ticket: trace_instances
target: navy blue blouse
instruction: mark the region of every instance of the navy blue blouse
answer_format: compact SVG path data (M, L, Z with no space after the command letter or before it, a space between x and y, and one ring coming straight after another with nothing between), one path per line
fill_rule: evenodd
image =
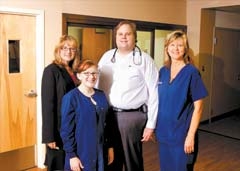
M95 89L95 93L92 98L96 101L97 105L93 104L90 98L81 93L77 87L64 96L62 102L62 110L61 135L63 142L64 146L63 146L66 153L65 169L70 170L70 158L77 156L81 161L84 166L84 170L89 171L97 171L96 167L99 165L103 165L103 154L104 132L105 120L107 112L109 106L105 95L102 91Z

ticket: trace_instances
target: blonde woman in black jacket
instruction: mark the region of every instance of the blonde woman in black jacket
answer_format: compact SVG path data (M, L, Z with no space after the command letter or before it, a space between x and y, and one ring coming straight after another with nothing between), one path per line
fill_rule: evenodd
M71 90L76 87L79 83L74 73L80 61L78 46L77 40L71 36L65 35L60 37L60 41L56 46L54 52L54 56L55 58L52 63L47 66L44 70L42 80L42 91L41 95L42 99L42 143L46 144L46 158L44 163L47 167L48 171L59 170L64 170L64 162L65 154L63 150L63 144L60 136L61 112L60 113L62 96Z

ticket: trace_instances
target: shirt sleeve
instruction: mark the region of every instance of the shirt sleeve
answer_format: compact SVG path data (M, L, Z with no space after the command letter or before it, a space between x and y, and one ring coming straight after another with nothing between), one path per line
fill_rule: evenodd
M205 97L208 95L207 89L206 88L201 77L200 73L196 70L197 71L193 72L191 82L191 94L193 101L196 101Z
M110 57L109 53L110 53L111 50L110 50L106 52L105 52L101 58L100 59L98 63L98 68L100 72L99 77L99 78L96 83L95 86L95 88L103 89L102 85L101 84L101 80L100 82L103 72L102 74L102 70L103 64L104 66L107 62L107 61Z
M61 115L62 113L61 129L60 133L64 145L63 147L66 153L69 157L70 158L77 156L76 153L76 149L75 130L75 113L74 106L71 99L71 95L72 94L68 93L64 96L63 97L62 102Z
M43 143L47 143L55 141L54 136L54 130L55 132L54 123L54 118L56 114L57 110L56 109L57 104L56 103L56 80L54 74L54 72L48 67L47 69L46 67L43 73L41 89L42 110L42 141Z
M145 81L147 85L148 89L148 94L149 96L147 106L148 104L148 120L146 126L148 128L155 129L157 117L158 107L158 74L159 76L158 70L154 62L150 56L147 56L146 66L145 73Z

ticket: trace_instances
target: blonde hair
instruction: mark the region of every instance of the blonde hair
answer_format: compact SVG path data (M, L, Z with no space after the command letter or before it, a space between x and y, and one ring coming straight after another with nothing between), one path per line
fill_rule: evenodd
M69 62L69 66L74 70L72 71L76 71L77 68L79 64L80 60L80 55L78 47L78 43L76 39L72 36L68 35L64 35L60 37L59 42L55 47L54 51L54 55L55 59L53 60L53 64L54 63L62 67L65 65L62 61L62 59L60 55L60 51L66 43L73 48L75 48L77 49L75 53L74 59L73 60Z
M189 54L189 46L188 39L186 33L180 30L175 30L177 31L174 31L167 35L164 46L165 58L165 65L168 67L170 67L171 63L171 58L168 53L168 48L169 44L176 40L177 39L181 38L183 40L184 44L184 50L185 52L183 57L184 61L186 64L191 62L191 60Z

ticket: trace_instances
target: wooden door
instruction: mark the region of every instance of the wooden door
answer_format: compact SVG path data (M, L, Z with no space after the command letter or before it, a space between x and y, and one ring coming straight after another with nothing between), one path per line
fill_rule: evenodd
M101 57L105 52L111 48L110 46L111 44L111 30L109 29L105 29L89 28L85 28L83 29L82 44L82 59L90 59L94 61L96 63L98 63Z
M36 79L35 45L36 39L35 30L36 30L35 26L36 18L33 16L29 16L9 14L0 14L0 70L0 148L0 165L2 170L22 170L35 166L35 161L34 146L36 143Z

